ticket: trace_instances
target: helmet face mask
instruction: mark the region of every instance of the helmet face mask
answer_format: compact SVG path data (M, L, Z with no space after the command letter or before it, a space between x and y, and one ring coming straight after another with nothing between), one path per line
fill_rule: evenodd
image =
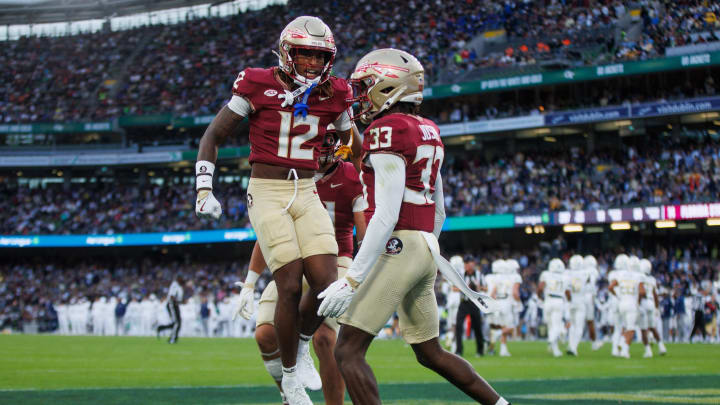
M278 44L278 52L275 52L279 59L279 65L283 72L289 76L299 86L313 84L320 85L329 79L336 52L336 48L333 35L330 29L323 21L316 17L306 16L301 16L289 23L282 32ZM319 71L317 76L311 79L298 73L297 64L299 50L312 50L321 51L325 54L323 66L305 65L305 72L308 68Z
M406 102L420 105L423 99L422 93L424 86L424 69L419 61L409 53L396 49L388 48L373 51L361 58L358 62L350 78L353 88L354 98L350 102L358 102L360 106L360 112L354 116L367 124L371 122L375 116L391 107L398 102Z

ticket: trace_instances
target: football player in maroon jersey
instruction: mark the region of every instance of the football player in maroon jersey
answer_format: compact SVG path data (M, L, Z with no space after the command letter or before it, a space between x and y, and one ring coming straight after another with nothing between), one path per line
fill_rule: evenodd
M361 179L369 207L365 212L368 223L366 237L346 276L331 284L318 298L324 298L319 310L322 315L339 318L341 328L335 351L335 356L353 403L366 405L381 404L374 374L365 359L365 354L374 338L394 312L398 313L401 333L406 342L411 345L419 363L444 377L479 403L491 405L504 405L508 404L464 359L443 349L438 341L439 320L434 288L439 250L437 242L445 217L440 168L444 155L444 149L437 124L418 115L423 96L424 70L415 57L406 52L395 49L380 49L372 52L360 59L350 79L357 88L356 99L363 109L359 118L372 123L365 130Z
M339 140L334 128L328 128L320 153L319 168L316 178L318 193L333 221L339 250L338 257L338 273L340 277L344 276L352 261L353 249L353 226L359 242L363 239L365 232L365 219L363 211L366 207L358 174L353 164L339 160L336 156L339 145ZM312 377L318 381L308 388L316 390L322 386L326 405L343 405L345 393L345 386L333 356L337 333L339 326L334 318L326 318L324 322L313 335L313 345L320 362L320 375L314 370L314 363L306 366L316 374ZM262 292L256 320L255 338L266 368L281 390L282 371L276 333L274 327L274 316L277 299L277 289L273 281ZM236 314L248 319L252 317L254 310L254 288L242 288ZM261 274L266 265L258 244L256 242L249 265L249 272ZM303 289L307 289L306 282Z
M323 141L327 126L334 124L343 143L350 144L352 126L347 101L351 91L346 81L330 75L336 49L332 32L318 17L301 16L295 19L282 31L278 45L279 67L264 69L248 68L239 73L232 90L233 97L211 122L201 139L196 166L197 187L196 213L200 216L220 217L222 211L219 203L212 193L212 182L218 146L234 131L245 117L249 118L251 152L249 158L252 168L247 197L249 217L257 236L260 247L277 284L279 297L276 310L275 320L283 367L283 387L290 404L311 404L303 388L303 369L296 367L298 353L306 353L309 339L324 319L317 315L318 301L317 294L337 279L337 246L331 221L319 198L313 177L318 167L318 148ZM302 278L305 274L311 289L302 297ZM360 152L359 142L354 142L356 157ZM245 280L251 286L255 280Z

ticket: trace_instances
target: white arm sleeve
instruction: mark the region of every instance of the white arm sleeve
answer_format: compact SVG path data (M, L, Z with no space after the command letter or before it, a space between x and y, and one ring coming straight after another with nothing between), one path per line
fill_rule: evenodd
M233 95L231 99L227 104L228 108L237 114L244 117L248 117L252 111L252 107L246 98L237 95Z
M444 205L444 201L443 184L440 172L438 172L436 180L434 187L436 192L433 195L433 200L435 203L435 214L433 234L439 239L440 234L446 217Z
M405 186L405 162L399 156L391 154L371 154L369 159L375 174L375 211L367 227L366 235L363 241L362 245L346 276L360 284L367 276L379 257L384 251L387 243L397 223L403 198Z
M364 196L360 195L354 200L352 210L354 212L363 212L368 206L367 202L364 197Z
M346 131L350 129L351 127L351 118L347 110L340 114L340 115L333 123L337 131Z

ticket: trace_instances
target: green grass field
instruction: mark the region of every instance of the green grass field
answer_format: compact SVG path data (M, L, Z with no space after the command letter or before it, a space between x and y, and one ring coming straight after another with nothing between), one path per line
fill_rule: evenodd
M91 404L263 404L280 403L277 391L265 370L253 341L248 339L182 339L177 346L152 338L115 337L82 337L7 335L0 337L0 404L56 404L60 405ZM508 346L514 357L467 357L476 369L502 394L516 404L720 404L720 345L668 345L669 356L643 359L641 345L633 345L631 360L611 358L607 345L597 352L591 352L588 344L581 345L579 358L551 358L544 342L511 342ZM380 390L384 403L398 405L469 404L468 398L444 380L417 364L411 350L401 341L376 341L370 349L369 360L381 385ZM322 394L312 393L317 405L322 403ZM466 353L475 353L472 344L467 344Z

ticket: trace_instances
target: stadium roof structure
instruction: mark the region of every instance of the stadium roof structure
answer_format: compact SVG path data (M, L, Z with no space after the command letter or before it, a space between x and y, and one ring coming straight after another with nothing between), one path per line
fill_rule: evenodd
M0 25L53 23L97 19L101 19L162 10L210 3L214 6L231 1L229 0L155 0L151 1L135 0L0 0Z

